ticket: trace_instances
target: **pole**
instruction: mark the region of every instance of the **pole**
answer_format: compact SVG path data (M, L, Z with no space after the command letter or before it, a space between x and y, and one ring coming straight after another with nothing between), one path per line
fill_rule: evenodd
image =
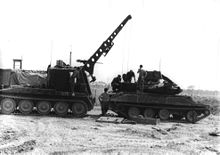
M70 52L69 64L71 67L72 63L71 65L72 61L72 52L70 50Z

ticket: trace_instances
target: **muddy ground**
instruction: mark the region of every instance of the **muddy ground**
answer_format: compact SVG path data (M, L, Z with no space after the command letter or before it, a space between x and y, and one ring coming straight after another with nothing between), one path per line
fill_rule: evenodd
M100 123L95 121L100 113L100 107L96 107L93 111L89 112L88 116L83 118L65 118L50 116L32 116L10 115L0 115L0 154L80 154L134 154L132 153L141 154L220 154L220 136L212 136L208 133L216 131L220 131L219 123L220 119L220 115L212 115L194 124L171 122L162 122L157 125L152 125L134 124L136 125L126 124Z

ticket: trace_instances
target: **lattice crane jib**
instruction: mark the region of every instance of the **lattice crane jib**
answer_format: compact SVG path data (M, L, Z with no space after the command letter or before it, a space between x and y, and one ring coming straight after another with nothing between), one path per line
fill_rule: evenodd
M132 18L131 15L128 15L120 24L113 32L101 45L91 57L87 60L77 60L78 62L82 62L84 64L83 69L89 73L92 78L92 81L95 81L95 77L93 75L94 70L94 66L95 64L102 55L106 56L114 44L113 41L114 39L122 29L128 21Z

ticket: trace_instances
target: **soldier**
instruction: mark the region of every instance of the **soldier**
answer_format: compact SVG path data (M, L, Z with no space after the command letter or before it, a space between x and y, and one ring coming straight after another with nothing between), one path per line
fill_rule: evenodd
M125 84L126 83L128 82L127 78L127 74L123 74L122 77L122 78Z
M146 71L145 71L141 68L143 68L143 65L140 65L140 66L137 73L139 73L138 81L138 85L141 90L143 89L144 85L144 79L146 76Z
M47 86L45 87L49 87L50 85L50 74L49 69L51 68L51 64L49 64L47 68L47 77L46 78L47 82Z
M112 89L114 91L119 91L121 84L121 75L119 75L113 79L111 83Z
M127 71L126 78L127 76L127 82L130 83L131 83L132 79L133 78L134 78L134 82L136 82L135 75L133 71L131 69L128 73Z
M78 90L77 85L79 77L79 71L76 69L72 74L70 77L70 82L69 80L70 84L70 88L72 95L75 95L74 91L75 93L77 87Z
M104 116L107 112L109 108L108 105L109 107L108 103L109 99L109 96L107 92L108 90L108 88L104 88L104 91L98 98L100 102L102 114L100 115Z

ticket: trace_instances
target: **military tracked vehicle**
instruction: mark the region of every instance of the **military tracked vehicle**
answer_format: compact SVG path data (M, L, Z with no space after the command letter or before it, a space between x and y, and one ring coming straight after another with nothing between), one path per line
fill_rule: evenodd
M72 113L75 117L81 117L85 116L87 112L93 108L95 101L93 96L91 90L89 82L95 81L95 76L93 76L94 66L98 60L102 55L106 56L113 45L113 40L131 18L129 14L122 22L113 32L101 45L93 55L87 60L76 60L79 62L83 63L83 65L79 67L72 67L66 64L61 61L57 61L57 65L54 67L48 66L45 83L41 81L42 83L38 85L35 84L34 87L27 83L28 79L32 79L30 83L34 81L37 82L33 78L29 78L25 75L21 74L23 81L17 85L12 85L12 83L6 81L5 79L13 79L12 77L4 78L0 78L5 80L1 81L1 83L0 96L0 105L2 114L10 114L14 112L19 112L23 114L30 114L34 112L34 111L41 115L46 115L53 111L60 116L64 116L68 113ZM4 83L8 84L10 86L4 86ZM88 76L93 80L89 81ZM26 81L23 79L27 79Z
M128 118L135 118L141 115L146 118L150 117L151 118L159 118L162 120L169 120L173 119L178 120L186 120L189 122L194 123L206 117L210 114L209 106L194 102L191 97L187 96L179 95L179 93L183 90L168 78L157 71L152 71L147 73L145 77L144 76L144 81L135 83L126 83L124 82L120 83L119 88L114 92L109 93L110 97L109 104L111 110L115 112L120 116Z

